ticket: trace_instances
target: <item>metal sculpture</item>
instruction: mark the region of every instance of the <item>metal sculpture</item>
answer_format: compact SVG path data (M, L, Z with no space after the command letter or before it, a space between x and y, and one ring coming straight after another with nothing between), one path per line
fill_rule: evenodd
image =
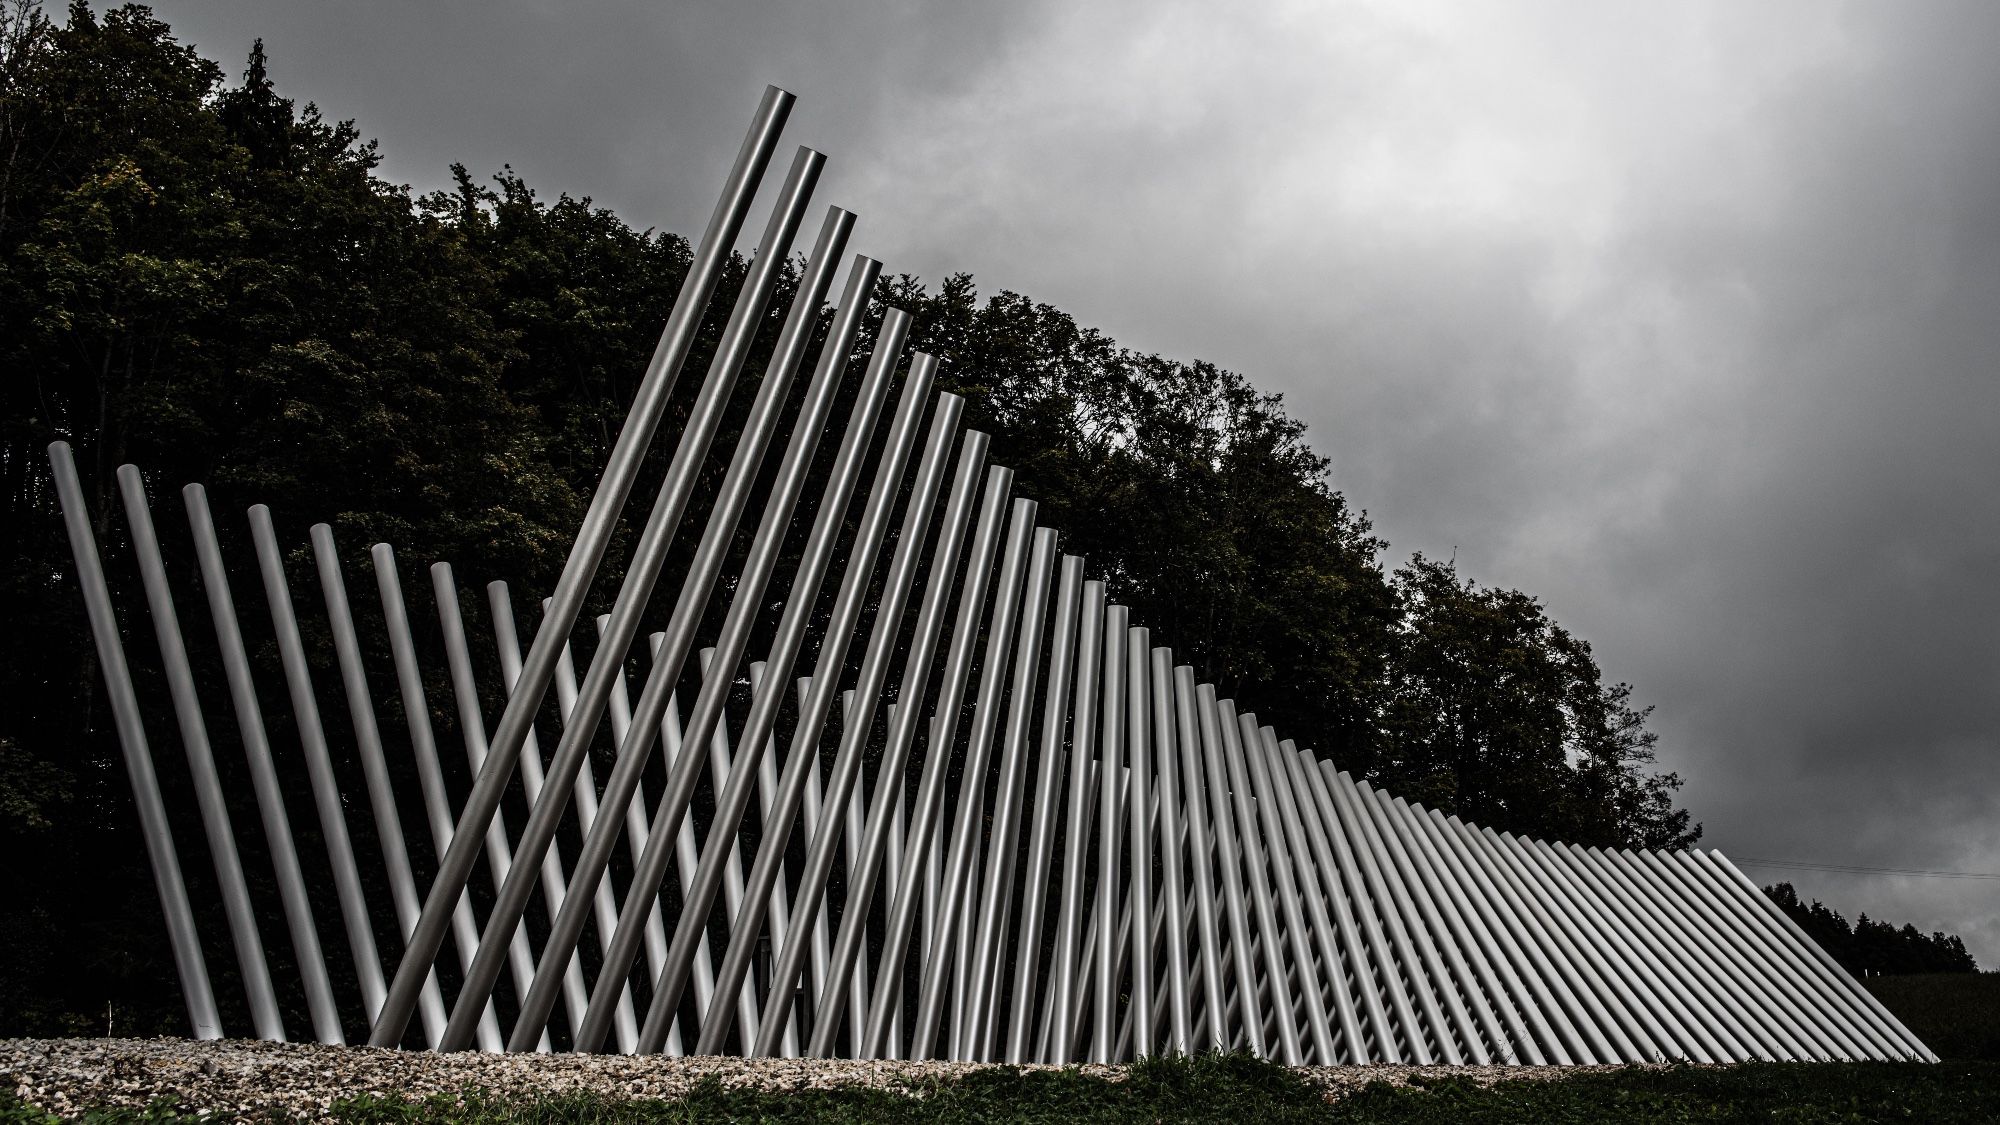
M488 732L470 631L448 563L429 571L454 727L475 780L452 808L414 625L391 547L370 551L396 691L375 696L341 559L327 524L309 530L319 601L295 605L276 524L261 504L247 516L285 693L260 695L206 493L190 484L181 497L314 1038L332 1043L364 1025L374 1046L818 1055L1066 1062L1243 1048L1290 1063L1575 1063L1667 1059L1934 1057L1717 852L1610 852L1514 838L1391 797L1319 760L1202 684L1059 548L951 394L934 391L934 357L906 352L908 314L888 310L856 378L848 370L881 266L857 255L803 389L794 394L854 219L829 209L704 519L685 517L801 224L824 158L798 150L606 615L584 627L579 616L793 101L771 88L747 135L554 591L521 607L501 581L486 588L502 709ZM202 708L141 476L122 467L119 492L255 1036L286 1036L208 731L223 718ZM195 1035L223 1034L108 583L67 445L51 446L56 484ZM337 997L300 857L270 729L295 732L359 996ZM402 950L386 979L334 750L357 759ZM390 755L410 754L437 863L421 900ZM331 735L298 616L323 611L350 739ZM642 615L671 591L665 629L640 641ZM684 574L664 565L682 532L698 538ZM492 896L482 909L469 893L483 854ZM521 608L538 617L525 655L515 625ZM787 412L795 417L774 471L765 471ZM500 811L511 792L528 813L516 829ZM567 856L557 836L572 819L580 849ZM725 573L753 513L745 561ZM381 722L393 702L407 731Z

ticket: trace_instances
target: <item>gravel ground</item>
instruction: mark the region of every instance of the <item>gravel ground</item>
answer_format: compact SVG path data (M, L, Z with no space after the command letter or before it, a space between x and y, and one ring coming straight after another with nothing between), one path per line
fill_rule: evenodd
M451 1054L239 1040L201 1042L182 1039L74 1039L70 1040L0 1040L0 1083L30 1104L63 1115L96 1106L144 1106L161 1098L185 1110L256 1116L278 1111L305 1119L321 1119L335 1100L365 1094L421 1099L475 1087L499 1096L534 1097L584 1090L614 1096L670 1099L711 1075L727 1086L754 1086L772 1090L803 1090L841 1086L888 1087L962 1075L982 1068L982 1064L887 1061L629 1057L602 1055ZM1502 1079L1547 1079L1597 1067L1360 1066L1298 1068L1331 1098L1379 1079L1401 1085L1415 1075L1457 1075L1485 1084ZM1081 1071L1118 1080L1124 1068L1087 1065Z

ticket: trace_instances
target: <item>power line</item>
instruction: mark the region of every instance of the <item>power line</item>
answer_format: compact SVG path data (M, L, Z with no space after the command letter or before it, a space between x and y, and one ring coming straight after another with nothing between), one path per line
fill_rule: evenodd
M2000 880L2000 873L1992 873L1882 868L1856 865L1834 864L1799 861L1734 858L1733 862L1740 866L1814 870L1844 873L1871 874L1917 877L1985 880Z

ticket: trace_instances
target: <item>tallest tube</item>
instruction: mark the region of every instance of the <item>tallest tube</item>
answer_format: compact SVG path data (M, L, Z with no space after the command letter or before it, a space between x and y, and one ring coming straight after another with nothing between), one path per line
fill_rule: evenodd
M768 86L743 142L610 457L516 685L494 733L489 755L467 802L371 1034L370 1046L399 1046L454 909L477 860L479 845L510 780L520 749L546 693L558 659L616 527L672 391L795 99L791 93Z

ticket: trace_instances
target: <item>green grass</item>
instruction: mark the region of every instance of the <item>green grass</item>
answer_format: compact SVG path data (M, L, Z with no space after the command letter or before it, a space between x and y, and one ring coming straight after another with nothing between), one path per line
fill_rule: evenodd
M1928 974L1864 978L1864 985L1943 1059L2000 1060L2000 973Z
M924 1087L917 1093L851 1089L785 1093L727 1091L711 1081L681 1100L630 1100L574 1095L527 1101L490 1099L475 1095L416 1103L363 1099L338 1106L339 1120L357 1125L666 1125L685 1122L1227 1122L1236 1125L1275 1125L1286 1122L1381 1123L1789 1122L1796 1123L1899 1121L1948 1123L2000 1121L2000 1064L1772 1064L1584 1074L1556 1082L1511 1081L1486 1089L1453 1079L1405 1089L1378 1084L1331 1105L1284 1068L1240 1056L1145 1062L1120 1084L1068 1072L989 1072ZM147 1113L94 1113L72 1119L97 1125L191 1122L162 1108ZM53 1120L0 1093L0 1125L47 1125Z

